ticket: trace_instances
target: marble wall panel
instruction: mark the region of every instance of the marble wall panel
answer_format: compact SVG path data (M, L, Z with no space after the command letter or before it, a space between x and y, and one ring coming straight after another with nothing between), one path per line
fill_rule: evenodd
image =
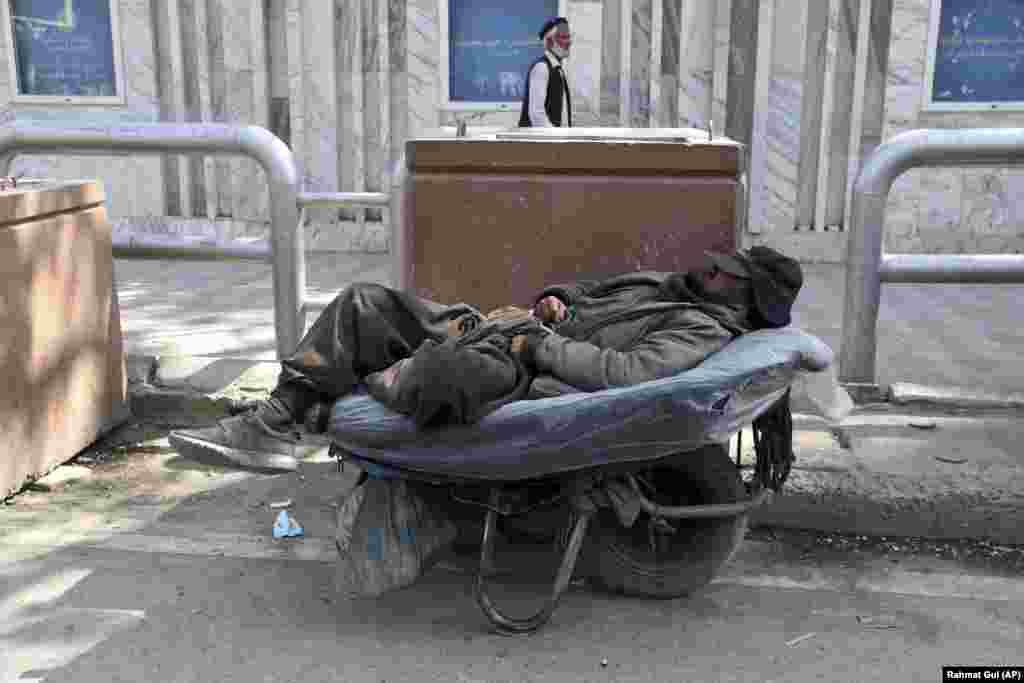
M255 10L260 4L245 0L218 0L224 3L225 19L221 23L225 96L223 115L225 122L237 125L266 125L266 99L265 90L266 62L257 58L264 55L264 36L262 10ZM229 206L231 216L244 220L267 216L268 196L264 174L256 161L243 158L227 159L228 176L222 179L222 204Z
M336 128L341 133L336 139L337 191L364 191L366 175L365 137L368 130L366 118L365 85L365 72L364 61L366 54L364 23L366 16L362 3L354 3L347 0L336 0L334 4L334 28L332 49L327 54L336 54L337 99ZM340 213L347 218L354 217L355 212L345 209ZM314 75L311 64L310 76Z
M773 62L776 0L759 2L754 81L754 97L750 151L749 192L749 211L745 228L751 232L760 232L770 228L768 214L770 207L773 181L778 184L774 171L769 165L769 141L768 126L772 107L764 105L772 100L772 74L776 71Z
M958 230L962 221L964 177L963 171L959 169L938 168L914 171L914 192L919 193L918 204L918 221L922 232L932 233L937 232L948 232Z
M209 92L211 111L211 121L218 123L230 123L229 104L228 68L226 57L226 48L227 36L225 32L228 21L226 15L230 12L224 0L205 0L206 22L205 40L200 49L205 48L208 55L209 81ZM215 217L231 217L233 212L232 189L232 160L222 155L211 155L210 159L216 181L216 190L212 196Z
M714 21L714 45L713 78L712 86L713 90L711 116L716 134L722 134L725 129L729 48L731 0L722 0L716 4L716 13Z
M981 237L1003 235L1011 224L1010 198L1007 191L1006 171L1002 169L985 169L963 174L961 238L965 240L976 240ZM929 177L935 174L929 173Z
M571 56L566 62L572 100L574 124L578 126L601 126L600 110L601 106L601 80L603 15L602 3L591 0L572 0L568 5L567 14L573 34L573 42Z
M743 247L748 248L755 245L764 245L778 250L804 263L833 263L845 261L848 241L846 233L834 231L786 231L768 231L756 235L747 233L743 237Z
M306 145L306 106L304 92L304 77L302 43L303 32L302 9L301 0L285 0L286 4L284 20L286 36L287 58L286 64L288 88L290 103L289 111L290 115L290 145L294 155L300 177L305 181L307 163L305 151Z
M197 81L198 108L195 114L195 121L214 121L215 117L213 98L214 84L214 70L212 66L212 58L208 45L208 36L212 30L206 0L191 0L193 14L189 20L191 25L190 30L192 41L188 47L194 54L195 66L193 76ZM219 193L218 189L220 182L214 157L209 155L201 155L201 168L194 169L194 176L201 176L195 180L196 185L201 182L203 189L200 198L205 205L205 211L199 213L200 206L196 206L196 215L202 217L216 217L218 211Z
M659 64L654 64L657 71L653 80L657 93L653 99L654 113L653 125L660 127L673 127L679 125L679 82L680 62L681 4L680 0L661 0L660 43L661 50Z
M323 68L325 61L329 64L339 37L335 9L330 3L302 3L301 72L304 100L304 138L303 151L308 166L305 175L309 191L338 191L340 179L338 154L339 140L339 93L342 74Z
M621 65L623 24L622 19L622 0L605 0L602 4L602 38L600 94L600 126L622 126L621 113L622 63Z
M387 60L388 56L387 41L389 33L387 25L387 0L364 0L362 29L364 84L364 145L365 173L364 188L369 191L381 191L387 185L384 176L388 155L387 149L389 125L388 97L389 93Z
M651 71L652 5L651 0L632 0L631 50L629 99L630 125L634 127L647 127L651 125L651 96L650 87Z
M714 74L716 10L716 0L684 0L681 7L679 40L680 62L678 105L678 125L685 127L695 127L704 128L711 117L711 109Z
M1007 226L1003 236L1007 242L1007 251L1014 253L1020 253L1024 244L1024 169L1009 169L1005 171L1006 195L1008 199Z
M441 122L438 108L440 87L439 6L437 0L408 0L406 11L407 31L407 65L409 118L408 137L418 137L437 130Z

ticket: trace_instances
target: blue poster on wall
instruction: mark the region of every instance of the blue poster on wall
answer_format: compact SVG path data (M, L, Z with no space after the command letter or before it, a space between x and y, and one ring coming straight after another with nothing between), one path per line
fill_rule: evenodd
M547 19L557 15L559 0L449 0L449 97L452 102L520 102L523 96L526 72L530 64L544 53L538 33Z
M109 0L10 0L15 46L19 95L109 97L118 96L114 60L113 36Z
M932 97L933 103L981 103L1024 102L1024 0L942 0L936 49Z

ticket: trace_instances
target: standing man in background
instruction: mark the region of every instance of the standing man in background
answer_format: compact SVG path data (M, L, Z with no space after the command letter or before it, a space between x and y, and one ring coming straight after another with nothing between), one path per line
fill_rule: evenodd
M545 49L545 54L531 65L526 78L526 87L519 124L520 127L572 127L572 113L569 89L562 62L568 57L571 44L571 35L567 19L563 17L556 17L547 21L539 34Z

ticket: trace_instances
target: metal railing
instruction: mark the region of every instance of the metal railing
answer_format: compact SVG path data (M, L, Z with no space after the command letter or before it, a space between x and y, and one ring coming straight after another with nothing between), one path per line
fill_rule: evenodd
M1024 256L995 254L945 255L883 254L882 247L886 200L895 179L912 168L973 165L996 166L1024 164L1024 129L916 130L897 135L877 148L866 160L854 186L847 263L846 296L840 354L839 380L852 384L874 384L876 379L877 324L882 282L903 283L1024 283Z
M404 288L405 280L400 266L404 243L401 233L401 185L404 180L404 163L398 163L392 178L392 193L300 193L298 173L293 154L284 142L263 127L197 123L193 124L153 124L73 129L54 129L18 126L0 126L0 176L7 176L15 156L25 153L49 154L104 155L135 152L148 154L179 153L228 154L246 156L258 162L266 173L268 183L271 231L270 248L258 245L165 245L137 241L116 248L123 255L209 259L230 258L270 260L272 266L276 341L278 357L284 357L295 349L305 328L305 280L306 273L302 226L306 209L351 206L389 207L392 227L392 253L395 260L392 284Z

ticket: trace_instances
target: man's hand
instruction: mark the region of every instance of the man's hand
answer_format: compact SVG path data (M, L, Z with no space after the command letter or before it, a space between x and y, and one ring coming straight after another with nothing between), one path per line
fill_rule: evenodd
M543 322L551 324L563 321L567 316L567 309L563 302L555 296L551 295L543 298L537 302L534 311L534 316Z
M527 352L529 340L527 335L521 334L522 335L517 335L512 338L510 347L510 351L513 355L522 356Z
M535 363L534 358L536 347L542 340L544 336L537 334L521 334L514 336L511 340L510 349L510 353L521 361L529 370L533 371Z

